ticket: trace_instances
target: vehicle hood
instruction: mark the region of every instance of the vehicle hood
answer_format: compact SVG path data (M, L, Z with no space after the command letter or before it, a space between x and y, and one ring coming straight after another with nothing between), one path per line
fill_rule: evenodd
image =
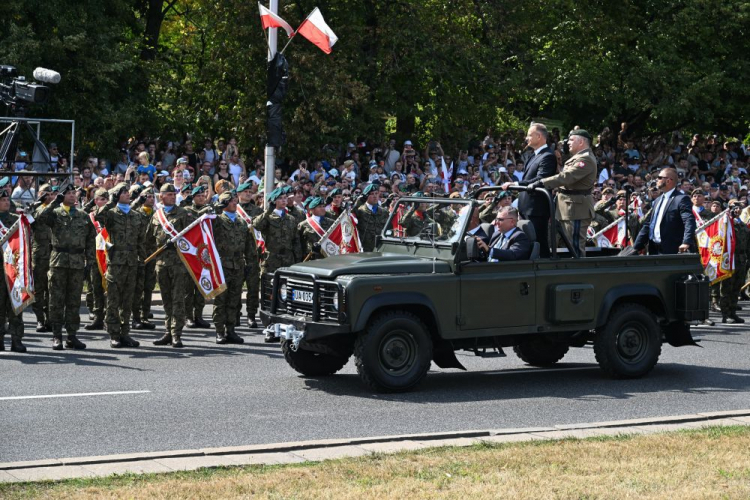
M370 252L366 253L347 254L329 257L324 259L295 264L288 269L292 271L313 274L320 277L335 278L342 275L363 274L393 274L416 273L430 273L434 272L441 273L450 273L451 269L448 263L444 261L406 255L393 253Z

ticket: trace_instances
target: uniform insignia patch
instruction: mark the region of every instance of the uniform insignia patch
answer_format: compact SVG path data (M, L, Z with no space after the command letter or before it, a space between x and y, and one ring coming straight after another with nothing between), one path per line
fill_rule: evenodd
M582 168L586 165L585 164L582 160L575 165L581 168Z

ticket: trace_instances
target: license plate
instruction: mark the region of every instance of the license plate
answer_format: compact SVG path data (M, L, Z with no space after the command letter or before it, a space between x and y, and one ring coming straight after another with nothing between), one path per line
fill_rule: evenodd
M292 290L292 300L296 302L301 302L305 303L312 304L313 300L313 291L296 290Z

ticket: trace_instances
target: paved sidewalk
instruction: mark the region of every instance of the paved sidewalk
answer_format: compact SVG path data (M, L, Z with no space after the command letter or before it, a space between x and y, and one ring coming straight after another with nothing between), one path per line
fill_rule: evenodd
M497 443L609 436L628 434L646 434L714 426L750 425L750 409L653 418L576 424L550 427L469 431L458 432L296 442L260 445L130 454L93 457L83 457L25 462L0 463L0 482L24 482L91 477L130 473L161 473L204 468L261 464L271 465L346 458L378 453L391 453L446 446L468 446L484 442Z

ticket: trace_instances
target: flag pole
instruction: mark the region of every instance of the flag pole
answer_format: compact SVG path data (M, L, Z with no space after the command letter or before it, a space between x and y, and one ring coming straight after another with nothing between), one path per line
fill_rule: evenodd
M288 41L283 48L280 53L283 55L286 49L294 38L297 32L295 31L289 39Z
M275 166L275 148L267 144L265 150L265 164L264 187L264 198L266 205L268 202L268 197L274 188ZM276 55L278 39L278 28L269 28L268 53L268 62L270 63ZM279 0L270 0L269 9L274 15L278 15L278 6Z
M317 8L317 6L315 10L314 8L311 12L294 32L287 43L286 44L283 48L281 52L282 55L286 49L294 38L298 32L300 27L306 22L315 11Z
M602 234L619 223L620 221L624 219L624 216L620 216L620 217L600 231L588 238L589 241L593 241L594 239Z
M713 218L700 225L696 230L696 236L701 232L705 231L707 228L709 226L718 220L722 217L728 212L729 212L729 209L726 209Z

